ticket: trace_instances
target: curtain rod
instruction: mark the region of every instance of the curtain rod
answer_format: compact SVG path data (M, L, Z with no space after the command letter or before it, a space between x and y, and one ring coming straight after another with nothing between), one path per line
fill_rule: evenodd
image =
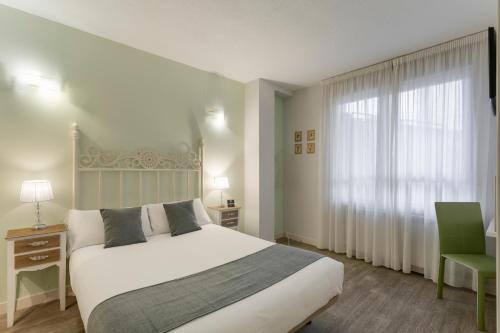
M372 64L361 67L345 72L334 75L321 80L319 81L321 82L329 80L334 78L338 76L342 76L356 71L365 69L374 66L400 58L417 53L423 51L436 47L458 40L465 38L488 31L488 29L485 29L480 31L472 33L443 42L415 51L409 52L405 54L397 56Z

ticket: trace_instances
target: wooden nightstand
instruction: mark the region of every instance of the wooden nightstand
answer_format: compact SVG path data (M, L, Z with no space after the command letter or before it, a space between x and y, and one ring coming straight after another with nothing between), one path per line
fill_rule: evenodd
M7 323L8 327L13 326L17 300L17 281L18 273L24 271L35 271L44 269L55 265L59 267L59 288L60 310L64 312L65 308L66 268L66 234L67 228L65 224L58 224L56 225L51 225L44 229L40 230L34 230L30 228L16 229L8 230L6 235L7 247Z
M225 207L213 206L208 208L211 216L215 223L224 227L230 228L234 230L238 230L239 224L239 219L241 206L231 207Z

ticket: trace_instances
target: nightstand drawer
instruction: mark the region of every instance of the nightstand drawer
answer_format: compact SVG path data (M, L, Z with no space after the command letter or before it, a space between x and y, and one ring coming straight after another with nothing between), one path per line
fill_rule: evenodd
M49 236L34 238L15 241L14 248L14 253L16 254L46 249L50 248L59 247L60 245L60 235L52 235L54 236Z
M226 219L237 218L238 216L238 211L236 208L235 210L225 211L221 213L221 219Z
M232 219L230 220L225 220L221 221L221 226L225 227L229 227L229 228L233 227L237 227L238 225L238 219Z
M60 260L60 249L56 249L52 250L33 253L32 254L20 255L15 257L15 267L16 269L33 266L42 264L47 263L58 261Z

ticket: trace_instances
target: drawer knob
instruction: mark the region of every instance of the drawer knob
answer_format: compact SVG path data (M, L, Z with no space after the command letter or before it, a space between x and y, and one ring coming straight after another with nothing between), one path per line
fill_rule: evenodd
M32 261L39 261L47 259L50 256L46 255L40 255L36 256L31 256L28 258Z
M48 244L49 242L46 240L42 240L44 241L36 241L29 243L30 246L35 247L43 246Z

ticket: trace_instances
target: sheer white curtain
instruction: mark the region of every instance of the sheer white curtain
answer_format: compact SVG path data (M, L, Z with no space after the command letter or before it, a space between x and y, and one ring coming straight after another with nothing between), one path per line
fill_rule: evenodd
M418 271L436 281L439 248L434 206L434 201L480 201L485 221L490 221L494 212L494 179L496 155L496 130L488 95L487 33L479 33L432 48L324 81L324 110L321 164L323 220L320 227L320 247L404 272ZM445 279L450 284L463 287L465 272L452 264Z

